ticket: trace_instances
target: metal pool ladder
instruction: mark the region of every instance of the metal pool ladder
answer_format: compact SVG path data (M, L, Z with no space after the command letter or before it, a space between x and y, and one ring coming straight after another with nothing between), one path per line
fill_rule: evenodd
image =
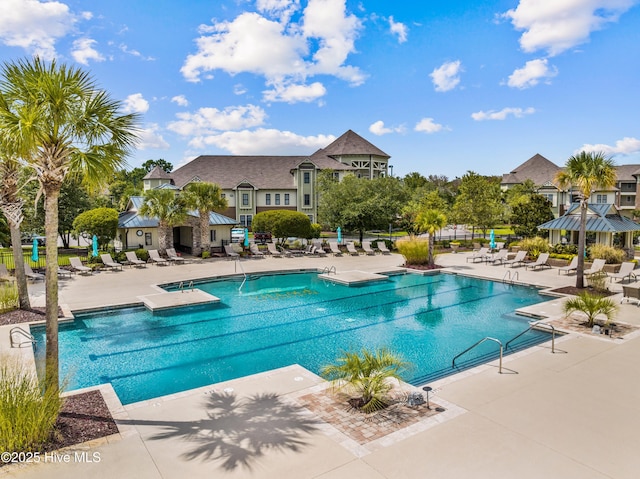
M34 336L17 325L10 330L10 348L20 348L26 345L37 345L37 341Z
M503 283L508 281L512 284L518 279L519 279L518 271L515 271L507 270L505 274L502 279ZM513 271L513 276L512 274Z
M532 329L544 326L551 328L552 332L552 341L551 352L555 354L555 338L556 330L554 326L550 324L537 321L538 322L530 322L530 327L517 335L513 338L508 341L505 345L505 349L507 349L510 343L523 335Z
M463 355L477 346L481 344L486 341L491 341L495 342L500 345L499 368L499 372L501 375L502 371L503 349L504 349L501 341L497 339L490 337L485 337L454 357L452 361L452 368L454 368L456 359Z
M337 274L336 267L334 266L325 266L320 274L329 274L334 273L332 274Z
M184 281L181 281L179 284L178 289L182 292L184 292ZM190 281L188 284L187 288L192 290L193 292L194 287L193 285L193 281Z

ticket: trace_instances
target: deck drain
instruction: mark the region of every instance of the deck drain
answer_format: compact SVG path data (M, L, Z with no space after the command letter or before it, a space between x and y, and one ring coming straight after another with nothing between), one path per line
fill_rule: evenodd
M304 380L304 378L300 376L296 376L295 378L294 376L294 381L299 382Z
M234 392L234 389L230 387L228 387L223 389L223 392L227 393L231 393Z

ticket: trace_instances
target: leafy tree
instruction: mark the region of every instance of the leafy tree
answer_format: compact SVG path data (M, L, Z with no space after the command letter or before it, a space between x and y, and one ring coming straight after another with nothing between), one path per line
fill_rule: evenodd
M473 228L472 237L476 227L481 228L485 234L490 229L498 223L502 212L501 195L499 184L499 179L482 176L472 171L468 171L462 178L453 209L453 217L457 223L470 224Z
M222 197L222 189L216 184L204 182L194 182L187 185L182 194L186 207L197 210L199 215L200 235L200 243L201 247L198 251L195 247L193 253L196 255L200 255L202 251L210 251L210 235L209 231L210 217L210 212L220 211L225 209L228 205L226 199Z
M321 371L321 375L326 379L332 381L334 387L340 390L346 390L348 394L358 396L349 401L352 406L366 413L371 413L388 407L391 403L388 393L393 389L391 380L400 381L402 372L408 368L409 364L396 354L385 348L372 351L363 348L360 354L353 352L345 352L343 356L338 358L335 364L324 366Z
M73 228L78 236L83 233L90 237L97 236L99 245L104 249L108 244L116 235L118 224L118 214L117 210L110 208L99 208L86 211L77 216L73 223Z
M604 189L613 187L617 180L615 167L611 159L605 157L604 152L588 153L583 151L577 155L573 156L568 159L564 169L556 174L555 180L561 188L574 188L578 195L580 208L580 223L578 247L578 263L576 273L576 288L584 288L584 259L588 202L592 194L598 189Z
M578 311L584 313L587 317L587 326L592 328L595 322L596 317L601 314L607 318L607 323L613 318L618 310L618 306L609 298L592 295L584 291L576 297L567 299L563 305L563 311L565 315L569 315L573 312Z
M46 352L45 365L46 389L57 391L59 387L58 340L58 257L57 242L59 217L58 206L61 186L68 174L82 174L87 182L98 184L109 178L112 172L123 165L124 159L135 142L138 116L134 114L120 114L121 103L110 98L107 92L98 88L92 78L82 70L52 61L49 65L37 58L3 64L0 87L3 97L0 107L0 131L15 147L19 158L31 170L45 196L46 276L45 284L46 306Z
M166 172L168 173L173 170L173 165L165 160L161 159L155 160L151 159L146 161L142 164L142 167L147 173L154 169L157 165Z
M311 234L311 223L308 216L301 212L286 210L270 210L256 214L252 221L252 227L254 231L270 232L272 236L279 239L281 244L284 242L287 237L292 237L309 238Z
M434 249L434 241L435 233L446 226L447 222L447 218L442 212L435 209L426 209L418 213L416 220L416 225L419 232L424 232L428 233L428 242L429 246L428 259L428 265L432 267L434 264L434 257L433 253Z
M400 223L401 228L411 234L416 234L420 232L416 221L419 212L430 209L443 211L447 209L447 203L435 189L420 198L414 199L408 202L402 209L400 215L401 218Z
M520 201L514 207L510 218L515 234L527 238L536 236L538 233L538 226L555 218L552 209L552 203L542 195L534 194L529 197L527 201Z
M172 190L162 189L152 189L145 192L143 202L139 210L139 215L158 218L159 222L158 230L159 242L159 248L162 253L173 246L173 242L172 227L183 223L187 215L184 199L180 196L177 196Z
M421 174L417 172L412 172L404 176L403 180L402 180L404 184L410 191L414 191L418 189L425 188L428 182L427 178Z

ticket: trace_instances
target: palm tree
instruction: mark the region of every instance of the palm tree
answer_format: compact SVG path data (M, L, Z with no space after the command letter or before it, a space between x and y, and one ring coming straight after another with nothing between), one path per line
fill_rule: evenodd
M177 225L183 223L186 217L186 210L183 199L175 194L174 190L164 189L152 189L146 191L139 212L142 216L155 217L159 220L158 232L159 238L159 248L162 253L173 246L173 242L172 227Z
M16 281L18 293L18 303L20 309L30 309L30 303L24 265L23 251L22 251L20 226L24 218L23 211L23 202L18 195L19 189L19 184L20 166L16 159L9 151L10 146L4 143L0 149L0 184L4 185L0 191L0 209L7 219L10 232L15 270Z
M576 274L576 288L584 288L584 264L586 232L586 225L588 202L592 194L598 189L606 189L614 186L617 178L614 163L601 152L595 153L588 153L583 151L577 155L570 157L567 161L565 169L556 174L555 180L561 188L576 188L580 204L580 224L578 246L578 262Z
M59 388L58 343L58 252L57 248L58 228L58 201L63 180L69 175L81 174L88 184L98 185L125 165L125 158L135 143L138 119L137 114L120 114L121 102L111 99L107 92L98 88L92 78L82 70L52 61L49 65L37 58L4 63L0 77L0 129L5 140L10 141L22 163L32 171L45 198L46 273L45 280L46 310L46 346L45 373L47 389Z
M210 217L210 212L219 211L225 209L228 205L226 199L222 197L220 187L216 184L205 182L195 182L187 185L182 194L187 208L191 208L197 210L199 215L200 235L200 249L194 247L193 255L199 255L203 251L209 251L210 247L210 235L209 231Z
M354 406L367 414L387 407L390 403L388 393L392 388L392 380L401 380L400 373L408 368L408 364L394 353L383 347L373 352L363 349L360 354L345 352L343 356L337 359L337 363L323 367L321 371L322 377L333 382L334 387L340 390L346 389L349 393L359 395L349 402Z
M434 238L437 231L445 227L447 223L447 219L445 215L439 211L434 209L429 209L419 212L416 218L416 226L418 231L428 233L428 240L429 244L428 253L428 264L431 268L434 264L434 257L433 253L434 249Z
M611 299L598 296L584 292L574 298L570 298L563 304L563 311L567 316L575 311L580 311L587 315L587 326L591 328L594 324L596 317L601 314L607 318L607 323L613 319L614 314L618 311L618 307Z

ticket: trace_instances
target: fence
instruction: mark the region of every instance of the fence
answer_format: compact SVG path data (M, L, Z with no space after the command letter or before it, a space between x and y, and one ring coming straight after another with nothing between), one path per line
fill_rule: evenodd
M58 266L67 266L70 264L69 259L71 257L79 257L84 262L88 261L88 249L72 249L68 250L64 249L59 249L58 254ZM46 266L46 254L43 247L42 250L39 254L37 263L32 260L32 249L24 249L22 255L25 263L29 264L34 269L44 269ZM15 270L15 266L13 254L11 250L0 252L0 263L5 264L9 271Z

